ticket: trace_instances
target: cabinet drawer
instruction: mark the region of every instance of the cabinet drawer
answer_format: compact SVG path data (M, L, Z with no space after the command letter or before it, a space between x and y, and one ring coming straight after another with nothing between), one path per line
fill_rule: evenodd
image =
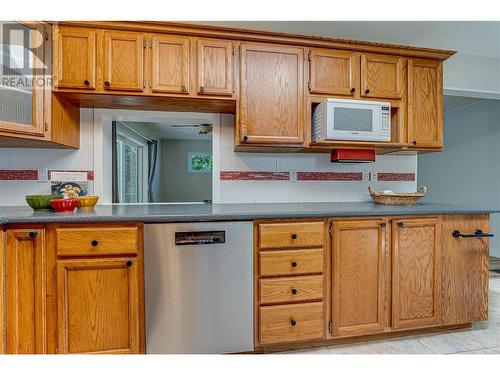
M279 276L304 274L313 273L319 273L323 272L323 258L324 254L322 249L314 249L312 250L290 250L278 251L260 252L260 276Z
M294 248L303 247L323 247L325 239L324 236L324 222L299 222L297 223L279 223L259 224L259 248L264 249Z
M259 308L260 327L260 344L266 344L321 338L323 335L323 328L324 324L323 315L323 302L317 302L315 303L306 303L293 305L271 306Z
M266 279L260 280L260 286L259 290L260 296L260 303L265 304L300 301L315 300L323 299L323 275L318 275L316 276L288 277L273 279Z
M94 228L56 228L57 256L76 256L99 255L128 254L137 254L138 250L138 237L139 231L137 227L117 227L101 228L98 227Z

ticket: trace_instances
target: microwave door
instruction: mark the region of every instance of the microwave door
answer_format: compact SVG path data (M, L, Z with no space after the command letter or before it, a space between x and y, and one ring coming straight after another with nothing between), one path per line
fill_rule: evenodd
M370 140L373 138L374 130L374 125L376 121L376 114L374 108L368 107L352 106L344 103L342 106L335 105L331 107L331 111L333 130L332 138L340 140Z

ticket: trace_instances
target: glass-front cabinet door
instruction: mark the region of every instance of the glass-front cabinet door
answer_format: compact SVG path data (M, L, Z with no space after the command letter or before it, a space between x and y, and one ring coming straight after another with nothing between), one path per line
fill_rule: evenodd
M45 132L43 104L46 87L50 88L50 73L45 64L47 35L43 24L33 23L6 22L2 21L0 25L0 133L13 133L25 135L39 136L43 137Z

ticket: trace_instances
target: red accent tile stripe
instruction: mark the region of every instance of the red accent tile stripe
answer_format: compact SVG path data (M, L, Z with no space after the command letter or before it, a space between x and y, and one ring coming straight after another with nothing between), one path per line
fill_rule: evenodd
M220 180L228 181L231 180L260 180L258 181L265 180L289 180L289 172L258 172L236 171L220 171Z
M302 181L362 181L362 172L297 172L297 180Z
M377 180L380 181L415 181L415 173L377 173Z
M38 180L38 171L36 170L0 170L0 180L24 181L24 180L28 181L33 180Z
M94 171L75 170L49 170L48 173L48 179L51 180L51 173L54 172L86 172L87 174L87 178L89 181L93 181L94 179Z

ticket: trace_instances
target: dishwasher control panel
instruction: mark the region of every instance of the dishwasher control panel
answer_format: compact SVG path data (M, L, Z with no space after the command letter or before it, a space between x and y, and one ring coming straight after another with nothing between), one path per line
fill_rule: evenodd
M225 244L225 231L190 231L188 232L175 232L175 245L193 245L216 244Z

